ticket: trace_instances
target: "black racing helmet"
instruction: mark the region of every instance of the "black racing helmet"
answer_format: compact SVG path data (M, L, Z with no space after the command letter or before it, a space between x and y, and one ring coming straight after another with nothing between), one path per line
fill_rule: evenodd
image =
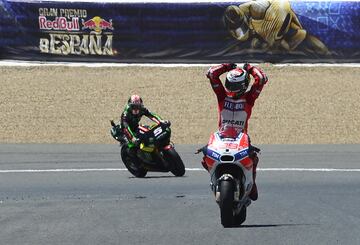
M128 100L128 105L130 110L141 110L139 109L143 108L143 102L142 98L138 95L132 95Z

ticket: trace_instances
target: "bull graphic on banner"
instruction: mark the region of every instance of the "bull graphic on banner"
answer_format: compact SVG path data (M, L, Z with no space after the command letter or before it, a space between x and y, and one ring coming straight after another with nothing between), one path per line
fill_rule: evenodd
M82 28L83 30L88 29L93 30L89 33L96 34L101 34L102 31L107 29L112 30L114 30L112 22L112 20L107 21L98 16L93 17L93 18L86 21L82 20L82 24L83 26Z

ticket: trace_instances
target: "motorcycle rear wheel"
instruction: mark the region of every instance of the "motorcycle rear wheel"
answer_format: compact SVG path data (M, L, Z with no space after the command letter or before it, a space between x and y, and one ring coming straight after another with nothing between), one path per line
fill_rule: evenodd
M142 178L146 176L147 172L147 170L141 167L139 160L130 156L129 155L127 151L128 146L123 146L121 149L121 158L125 166L131 174L138 178Z
M174 148L171 148L163 152L164 154L165 160L169 163L171 167L170 168L171 174L172 172L175 176L180 177L184 175L185 173L185 167L183 162L179 155Z
M235 187L233 182L231 181L225 181L225 180L220 182L219 186L220 196L220 200L219 204L220 208L221 224L222 224L224 228L231 227L233 226L234 222L233 206L234 200L234 193Z

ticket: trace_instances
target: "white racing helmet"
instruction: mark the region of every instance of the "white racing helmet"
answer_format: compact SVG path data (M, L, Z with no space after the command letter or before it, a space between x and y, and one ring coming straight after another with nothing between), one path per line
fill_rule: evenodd
M246 91L249 85L250 79L248 72L241 68L235 68L227 73L225 84L225 88L228 96L231 97L239 97L243 95Z

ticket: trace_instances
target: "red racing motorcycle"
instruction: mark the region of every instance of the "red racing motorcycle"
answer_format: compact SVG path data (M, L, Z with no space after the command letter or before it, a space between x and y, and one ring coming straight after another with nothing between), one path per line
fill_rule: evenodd
M248 134L242 132L238 132L236 128L228 127L212 134L207 146L201 149L205 156L204 160L210 174L211 180L211 188L213 192L220 209L221 222L224 227L233 227L240 226L246 219L247 207L252 203L249 197L253 184L253 161L250 155L261 150L250 145Z

